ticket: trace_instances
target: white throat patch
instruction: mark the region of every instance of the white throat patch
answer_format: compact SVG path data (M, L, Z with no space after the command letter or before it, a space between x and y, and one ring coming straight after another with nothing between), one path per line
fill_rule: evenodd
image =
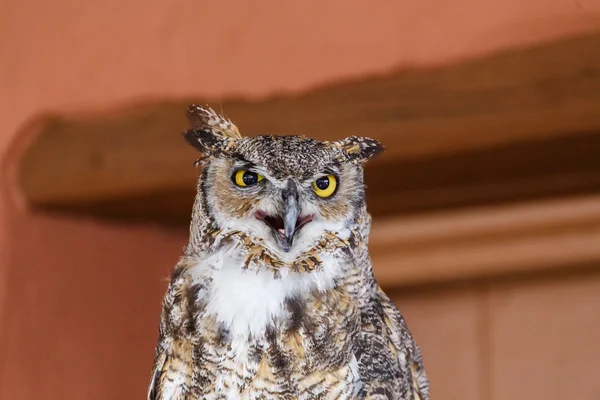
M340 261L332 257L324 256L321 270L303 274L293 273L286 269L281 269L281 278L275 280L273 272L266 270L253 271L242 269L242 256L236 251L229 248L218 250L211 256L199 261L190 271L194 281L205 283L209 279L213 280L206 290L199 293L199 300L207 303L206 313L215 316L216 320L222 323L232 336L258 337L263 335L267 327L275 321L281 321L290 317L285 304L286 298L305 295L315 290L322 291L335 286L335 279L341 275Z

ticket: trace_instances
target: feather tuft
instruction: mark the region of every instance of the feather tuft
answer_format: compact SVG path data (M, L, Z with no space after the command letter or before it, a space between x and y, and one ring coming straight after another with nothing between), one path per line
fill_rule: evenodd
M194 129L201 130L207 130L224 139L239 139L242 137L236 125L230 120L216 113L213 109L208 106L204 107L194 104L192 104L188 109L188 118Z

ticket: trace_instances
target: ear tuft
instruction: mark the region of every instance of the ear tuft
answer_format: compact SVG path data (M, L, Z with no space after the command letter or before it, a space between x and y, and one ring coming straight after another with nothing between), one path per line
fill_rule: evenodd
M344 150L347 155L352 159L358 161L366 161L380 153L384 150L384 146L378 141L373 138L352 136L345 139L333 142L333 145Z
M218 114L210 107L204 107L193 104L188 109L188 116L192 129L186 130L183 134L186 141L191 145L201 151L206 152L224 151L234 146L236 140L241 138L238 128L228 119Z

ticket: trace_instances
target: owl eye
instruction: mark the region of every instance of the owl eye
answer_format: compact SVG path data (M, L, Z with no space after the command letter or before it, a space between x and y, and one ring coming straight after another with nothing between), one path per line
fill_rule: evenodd
M253 185L263 180L264 178L263 176L254 172L246 170L238 170L234 175L232 180L233 180L235 184L241 187L245 187Z
M329 174L329 175L318 178L317 180L313 182L313 188L316 194L320 197L325 198L329 197L333 195L337 187L337 178L333 175Z

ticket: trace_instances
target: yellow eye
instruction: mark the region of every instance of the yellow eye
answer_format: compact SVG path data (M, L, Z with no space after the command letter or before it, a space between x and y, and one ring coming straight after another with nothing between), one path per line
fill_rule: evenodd
M238 170L234 175L232 180L233 180L235 184L241 187L245 187L253 185L259 182L265 178L263 176L254 172L246 170Z
M335 176L330 174L331 175L324 176L320 178L313 182L313 188L316 194L320 197L326 198L332 196L336 189L337 185L337 180Z

